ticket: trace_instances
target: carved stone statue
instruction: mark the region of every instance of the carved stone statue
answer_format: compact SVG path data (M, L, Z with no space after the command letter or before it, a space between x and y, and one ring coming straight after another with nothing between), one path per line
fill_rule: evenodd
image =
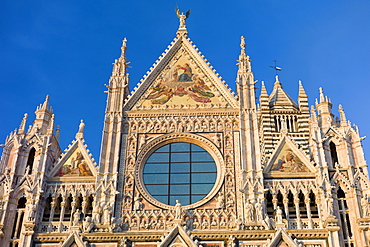
M281 206L277 206L276 213L276 223L278 224L282 224L283 222L283 212L280 207Z
M259 201L261 200L258 200L255 205L255 209L256 221L259 222L263 221L263 207L261 202Z
M141 199L140 197L136 199L134 203L134 209L135 211L139 211L143 210L144 206L144 204L142 202L142 197Z
M123 221L122 223L122 219L113 217L112 220L112 225L110 231L113 232L118 232L122 231L122 228L121 228Z
M78 226L78 221L79 223L80 219L81 214L79 209L77 209L73 215L73 226Z
M78 133L82 133L83 134L84 133L84 129L85 125L83 121L84 120L81 120L79 126L79 128Z
M28 214L28 219L29 221L33 221L35 217L35 214L36 206L32 204L29 204L28 207L28 211L29 209ZM0 214L1 216L1 212Z
M265 214L265 217L264 222L266 223L266 227L265 225L266 230L268 230L272 229L272 226L270 216L269 218L268 214Z
M253 205L249 202L246 200L245 205L245 216L246 214L245 218L247 222L254 222L254 218Z
M83 232L87 232L86 233L90 232L93 228L94 226L92 218L89 216L87 216L83 222Z
M222 193L221 192L217 198L217 200L216 207L220 209L225 207L225 201Z
M95 208L94 206L92 214L93 220L93 222L96 224L100 224L100 220L102 213L102 208L98 202L95 203Z
M179 29L186 29L186 20L190 15L191 11L190 9L185 13L187 14L185 14L181 12L180 11L178 7L176 7L175 10L176 13L178 18L180 19L180 24Z
M363 218L368 217L370 216L370 205L367 197L366 194L363 198L362 196L361 203L363 215Z
M103 219L104 224L111 224L111 219L112 207L107 203L104 208L103 217L104 221Z
M333 202L334 202L333 198L330 197L326 199L327 201L327 214L330 215L334 215L334 207Z
M180 200L176 200L175 211L175 219L181 219L182 211L182 206L180 202L178 201Z

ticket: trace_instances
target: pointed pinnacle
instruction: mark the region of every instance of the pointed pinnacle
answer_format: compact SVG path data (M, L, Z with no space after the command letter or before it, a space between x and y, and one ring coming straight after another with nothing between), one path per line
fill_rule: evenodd
M341 104L340 103L338 111L340 114L341 125L344 126L346 126L347 122L346 116L343 108Z
M246 55L246 50L245 52L246 45L244 36L241 36L241 44L240 42L241 53L242 55Z
M320 103L321 103L325 102L325 97L323 92L323 88L321 87L319 88L320 96Z
M275 77L274 89L281 88L282 88L282 85L280 81L279 82L279 77L277 74Z
M311 114L312 120L316 122L317 118L316 120L316 114L314 106L312 104L311 109Z
M262 84L261 87L261 92L260 96L267 96L268 98L268 94L265 86L265 84L263 80L261 83Z
M122 50L121 55L121 57L124 57L125 56L125 52L127 48L127 40L125 37L122 42L121 52Z
M307 95L304 88L302 84L302 82L303 81L299 80L299 97L307 97Z
M41 109L48 110L49 110L49 97L51 96L48 95L47 94L44 102L41 108Z

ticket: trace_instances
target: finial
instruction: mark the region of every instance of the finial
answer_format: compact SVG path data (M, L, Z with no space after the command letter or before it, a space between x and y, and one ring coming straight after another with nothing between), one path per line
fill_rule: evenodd
M243 36L241 36L241 44L240 42L241 52L243 54L245 54L246 43L245 42L245 37Z
M83 139L84 137L84 129L85 125L82 119L80 121L78 133L76 135L76 139Z
M47 95L46 96L45 100L42 106L41 105L41 109L48 110L50 109L48 109L49 107L49 97L51 96Z
M276 73L275 78L274 89L281 88L282 88L282 85L279 80L279 77Z
M124 56L125 52L127 48L127 40L125 37L122 42L121 52L122 51L121 57Z
M316 121L316 114L314 106L312 104L311 109L311 116L313 121Z
M85 125L82 119L80 120L79 131L77 132L82 133L84 132L84 130Z
M191 10L189 9L186 13L185 15L182 11L181 13L178 7L176 7L175 10L176 14L180 21L179 30L186 30L186 19L190 16Z
M320 96L320 103L326 102L325 101L325 96L324 98L323 88L321 87L319 88Z
M25 113L19 128L18 132L19 134L23 134L25 132L26 124L26 123L28 119L28 115L29 114Z
M339 108L338 110L340 114L341 126L347 126L347 121L345 113L343 108L341 104L340 103Z
M60 137L60 126L58 125L56 129L56 138L59 143Z

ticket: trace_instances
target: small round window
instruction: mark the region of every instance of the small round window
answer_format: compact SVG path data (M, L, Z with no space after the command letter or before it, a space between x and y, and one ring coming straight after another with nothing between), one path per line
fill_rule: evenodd
M143 172L143 178L144 184L147 190L154 198L163 203L169 205L175 205L178 199L182 205L187 205L192 204L204 198L211 190L215 183L217 174L216 164L210 154L205 150L197 145L183 142L178 142L165 145L154 151L146 161Z

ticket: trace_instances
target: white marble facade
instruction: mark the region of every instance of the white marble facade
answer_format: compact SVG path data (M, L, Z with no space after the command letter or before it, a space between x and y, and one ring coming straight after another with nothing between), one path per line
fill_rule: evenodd
M78 134L63 153L58 145L59 131L54 126L54 116L47 97L44 103L37 107L35 120L29 130L25 128L28 115L24 116L19 128L6 138L0 165L0 246L136 246L141 247L168 246L307 246L311 247L342 246L369 246L370 209L369 198L370 193L368 171L357 126L352 126L347 119L342 106L338 108L337 118L332 111L332 104L320 87L320 100L310 109L305 91L300 81L297 102L284 91L277 75L272 93L268 94L263 83L257 106L254 77L244 38L241 39L237 78L237 95L233 93L188 37L185 20L190 14L177 11L181 24L175 38L130 94L126 59L127 39L123 41L120 57L115 60L107 91L108 95L100 161L96 164L84 141L84 122L80 124ZM192 145L191 151L173 152L179 144ZM156 162L155 155L161 159L170 154L169 160ZM159 178L170 176L170 181L164 182ZM172 167L167 173L159 167ZM173 151L159 151L168 147ZM169 192L158 192L164 187ZM175 166L182 171L175 173Z

